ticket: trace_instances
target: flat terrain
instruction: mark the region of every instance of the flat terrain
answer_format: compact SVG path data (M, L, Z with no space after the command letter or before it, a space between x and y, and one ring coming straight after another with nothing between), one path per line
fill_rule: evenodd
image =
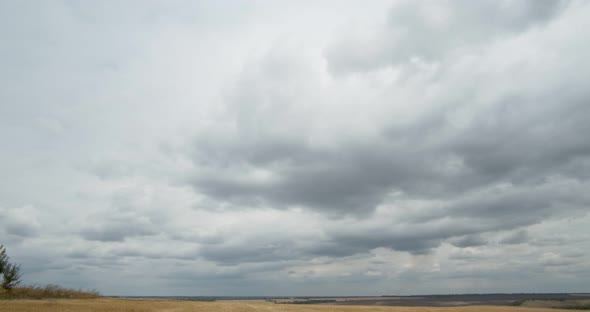
M338 297L332 298L326 297L322 297L279 299L270 299L277 303L310 304L351 305L374 306L394 306L417 307L448 307L471 306L519 306L545 308L582 308L588 310L590 307L590 295L586 294L557 294L542 293L538 294L473 294L439 295L403 296L353 297Z
M423 307L405 306L401 307L383 306L364 306L358 305L350 306L328 305L275 304L259 300L229 301L206 302L146 299L125 299L103 298L99 299L70 299L48 300L0 300L0 312L31 312L35 311L44 312L66 312L75 311L88 312L92 311L103 312L109 311L122 312L181 312L185 311L234 312L268 311L273 312L323 312L336 311L349 312L371 311L412 312L524 312L544 312L573 311L567 310L521 307L495 306L433 307Z

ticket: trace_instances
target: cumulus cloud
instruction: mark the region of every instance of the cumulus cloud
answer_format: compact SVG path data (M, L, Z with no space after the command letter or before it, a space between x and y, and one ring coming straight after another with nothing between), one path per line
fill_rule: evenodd
M402 66L415 58L428 62L439 62L448 55L470 53L470 50L488 46L497 40L524 32L533 27L541 27L560 14L570 1L528 1L502 1L498 3L463 1L397 1L383 24L377 26L369 32L356 29L351 30L352 35L345 35L327 48L325 53L330 71L337 73L346 73L372 70L388 66Z
M520 244L526 242L528 238L528 235L526 231L522 230L509 235L501 240L500 243L505 244Z
M518 1L478 2L460 1L374 1L364 5L323 2L311 8L305 3L266 4L265 9L240 1L230 8L210 3L174 3L76 4L71 2L0 4L0 35L10 43L1 46L0 101L0 172L0 233L30 280L112 291L116 294L317 295L461 292L582 291L588 287L588 254L590 145L583 134L590 131L586 60L590 47L578 31L589 27L590 6L581 1Z
M0 208L0 225L1 223L4 236L10 239L22 239L28 237L38 236L41 225L37 217L37 211L35 207L31 206L24 206L24 207L5 209L7 208Z
M100 225L94 225L89 228L82 231L81 233L82 237L89 240L110 241L123 241L125 238L135 236L144 236L157 234L157 230L154 230L154 225L144 220L126 219L119 219L116 218L112 219L107 219L105 223Z
M556 53L575 56L583 47L571 50L561 32L585 21L571 10L569 17L527 31L528 27L559 16L566 7L564 3L526 2L513 25L498 21L505 30L485 25L477 37L482 40L486 31L503 32L506 38L487 40L487 49L475 52L477 57L447 59L435 76L416 69L413 79L382 89L384 93L368 106L361 100L343 100L336 108L329 105L311 111L308 106L319 98L328 102L332 99L331 88L340 89L351 82L320 73L314 78L301 79L301 73L313 74L312 61L292 68L291 53L280 50L259 62L254 76L248 68L236 82L227 109L248 108L229 115L215 128L207 129L208 138L197 137L193 154L189 154L196 165L195 175L189 180L195 191L242 208L266 206L281 209L301 207L335 218L352 217L356 226L326 232L326 240L320 249L348 255L384 246L419 253L428 252L450 237L457 246L485 244L477 235L487 232L513 230L539 223L546 219L586 214L589 198L584 194L589 182L584 176L589 145L578 133L584 133L588 124L582 99L589 95L583 89L565 82L576 62L562 59L540 64L535 60L548 59ZM375 118L370 132L360 131L351 135L344 128L332 123L331 118L343 119L356 126L357 116L388 112L391 105L400 110L408 120L398 121L395 115ZM368 230L360 225L379 209L409 220L392 219ZM465 7L446 6L445 10L459 15L472 9L483 14L486 10L476 4ZM425 198L431 202L421 211L409 208L413 200ZM501 83L507 75L522 89ZM528 46L524 51L506 52L520 45ZM397 96L411 103L390 103ZM512 64L520 64L521 71L515 75ZM539 77L538 72L553 72L552 76ZM431 109L408 110L409 105ZM549 41L562 42L552 47L547 46ZM281 61L281 71L271 70ZM334 116L325 120L325 109ZM278 131L264 131L279 124ZM528 50L538 51L532 60ZM430 87L432 94L419 92ZM371 79L374 74L368 73L362 78ZM406 233L396 230L411 227ZM324 121L333 127L321 127ZM412 95L397 94L401 90Z

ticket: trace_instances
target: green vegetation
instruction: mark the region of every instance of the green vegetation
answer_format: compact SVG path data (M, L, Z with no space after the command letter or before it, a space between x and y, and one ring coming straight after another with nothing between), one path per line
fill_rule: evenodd
M22 275L20 271L20 266L9 262L9 256L7 255L6 248L0 243L0 272L3 276L1 287L6 290L10 290L20 284Z

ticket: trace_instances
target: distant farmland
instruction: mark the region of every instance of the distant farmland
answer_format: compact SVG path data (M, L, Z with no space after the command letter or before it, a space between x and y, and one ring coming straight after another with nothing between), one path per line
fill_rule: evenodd
M59 312L92 311L102 312L111 311L158 312L170 311L181 312L187 311L206 312L249 312L253 311L284 312L329 312L346 311L351 312L362 311L421 312L468 312L472 311L491 312L546 312L573 311L545 308L537 308L517 306L472 306L450 307L385 306L353 305L278 304L269 301L257 300L246 300L205 302L178 300L102 298L100 299L26 300L6 300L0 301L0 311L7 312L17 311L22 312Z

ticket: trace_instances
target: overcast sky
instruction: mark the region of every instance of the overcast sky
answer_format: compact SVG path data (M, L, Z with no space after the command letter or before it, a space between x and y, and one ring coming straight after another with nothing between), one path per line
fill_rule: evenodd
M25 283L55 283L66 287L96 289L107 295L359 295L505 292L590 292L590 61L590 3L586 1L376 1L35 1L0 0L0 239L14 262L22 264Z

